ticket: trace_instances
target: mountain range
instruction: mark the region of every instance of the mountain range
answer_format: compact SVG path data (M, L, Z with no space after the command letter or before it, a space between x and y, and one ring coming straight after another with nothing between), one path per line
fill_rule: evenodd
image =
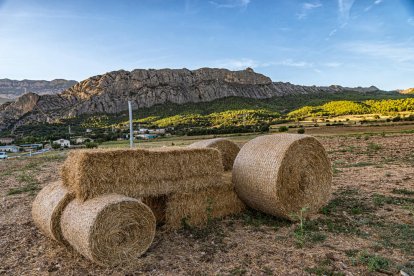
M45 123L52 123L65 118L71 118L82 115L101 113L117 114L127 110L127 101L132 100L134 108L150 107L161 104L170 103L180 104L206 102L229 97L239 97L257 99L265 99L284 96L318 94L335 94L345 92L368 93L381 91L376 86L366 87L349 88L336 85L328 86L304 86L281 82L274 82L268 77L255 72L250 68L239 71L232 71L225 69L205 68L195 70L181 69L167 69L153 70L138 69L131 71L118 70L101 75L94 76L80 82L63 80L45 81L31 81L25 80L20 83L6 79L0 81L0 98L4 92L8 97L21 94L23 90L31 91L19 97L13 102L8 102L0 105L0 131L38 122ZM12 87L8 91L6 87Z
M4 79L0 79L0 98L12 100L20 96L29 92L36 93L40 95L49 94L56 94L61 92L76 84L78 82L73 80L56 79L51 81L39 80L22 80L20 81L16 80Z

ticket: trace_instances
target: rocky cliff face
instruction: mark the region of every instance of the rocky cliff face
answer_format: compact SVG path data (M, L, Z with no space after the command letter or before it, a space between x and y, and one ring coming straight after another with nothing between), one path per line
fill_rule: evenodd
M407 89L398 91L402 94L414 94L414 88L409 88Z
M6 103L0 107L0 130L36 121L45 122L52 122L56 119L95 113L117 113L127 110L127 100L133 101L134 107L150 107L154 105L169 102L180 104L191 102L208 102L216 99L233 96L260 99L286 95L321 93L335 93L352 90L363 92L379 90L375 87L365 88L344 88L340 86L321 87L313 86L301 86L288 83L274 82L266 76L256 73L251 69L240 71L231 71L224 69L203 68L196 70L178 69L144 70L140 69L131 71L116 71L92 77L78 83L59 94L39 96L31 93L21 97L14 103Z
M76 84L78 81L60 79L56 79L51 81L39 80L24 80L20 81L7 79L0 79L0 98L14 99L24 94L29 92L33 92L40 95L49 94L56 94L61 92Z

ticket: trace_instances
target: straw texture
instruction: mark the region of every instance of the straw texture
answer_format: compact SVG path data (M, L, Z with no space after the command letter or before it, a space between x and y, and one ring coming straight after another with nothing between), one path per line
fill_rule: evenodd
M315 212L327 202L330 196L331 190L332 175L331 164L323 147L315 138L306 135L286 134L270 135L258 137L245 144L235 160L233 171L233 180L237 194L248 206L269 214L289 219L294 219L294 215L299 213L302 208L308 208L307 215Z
M44 187L37 195L32 204L32 217L36 226L48 237L63 244L67 244L64 239L62 235L60 224L61 215L63 210L69 203L74 197L74 194L69 193L69 192L66 188L62 186L61 182L53 182Z
M194 193L176 193L169 196L166 205L166 220L165 225L167 229L177 229L181 227L184 219L187 224L193 226L205 226L210 219L220 218L230 215L239 213L245 209L245 205L239 198L234 191L234 187L231 181L231 173L226 173L223 177L222 186L206 188Z
M141 201L123 196L111 194L102 196L83 202L77 199L73 200L65 209L62 215L61 222L62 233L65 238L79 253L100 265L105 266L113 266L130 263L143 254L148 249L152 242L155 235L155 229L156 225L155 218L151 210L144 204Z
M233 142L229 140L222 138L214 138L216 139L201 140L203 141L196 142L190 145L189 146L189 147L194 148L214 148L218 150L220 152L222 159L224 170L227 171L232 170L234 161L236 157L240 150L239 146Z
M157 225L161 225L165 223L166 204L168 197L167 195L159 195L161 196L146 197L142 199L142 202L148 206L152 211L153 212L156 219Z
M150 150L140 149L82 150L74 151L70 153L62 168L62 179L65 186L75 193L77 198L84 200L104 194L115 193L135 198L154 196L181 191L191 191L220 184L219 179L223 170L220 153L217 149L203 148L163 148Z

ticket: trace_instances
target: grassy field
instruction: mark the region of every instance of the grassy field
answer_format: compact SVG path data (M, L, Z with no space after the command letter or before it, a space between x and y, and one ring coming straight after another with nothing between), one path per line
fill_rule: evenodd
M386 126L324 127L306 129L307 133L313 133L324 146L331 160L334 175L332 199L314 218L304 220L302 225L278 219L250 209L239 215L213 221L204 229L193 228L170 232L160 228L152 245L147 253L133 264L134 268L123 267L108 269L97 266L75 252L60 245L43 236L33 223L30 213L31 204L36 193L46 184L59 179L59 170L69 151L57 151L37 156L4 161L0 162L0 196L1 200L0 209L0 274L9 275L43 274L48 275L117 275L133 274L154 275L397 275L401 270L414 276L414 154L412 125L395 124ZM194 137L172 137L137 143L137 147L183 146L208 136ZM260 134L225 136L241 145ZM128 147L128 141L103 143L102 147ZM289 129L292 133L298 129Z

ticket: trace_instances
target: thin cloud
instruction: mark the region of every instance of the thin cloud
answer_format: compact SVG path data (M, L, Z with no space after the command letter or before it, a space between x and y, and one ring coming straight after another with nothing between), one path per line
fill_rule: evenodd
M381 42L377 43L369 42L356 42L352 43L347 43L342 45L343 49L356 54L360 54L365 56L369 56L374 58L387 59L397 63L405 63L414 62L414 47L412 46L401 43L389 43Z
M212 63L213 67L225 68L233 70L240 70L244 69L248 67L253 68L259 67L259 63L257 61L247 58L242 58L240 59L230 59L218 60Z
M375 0L374 3L365 8L364 11L366 12L370 11L373 7L382 3L384 1L382 0Z
M223 0L219 1L210 1L208 2L218 8L246 8L251 2L251 0Z
M312 3L308 2L306 2L302 4L301 11L296 15L298 19L303 19L307 18L308 14L313 10L317 8L319 8L323 6L320 2L316 2Z
M311 67L314 65L311 63L309 63L305 61L296 61L289 59L287 59L277 64L280 65L292 67L299 67L303 68L307 67Z
M408 17L407 23L413 26L414 26L414 17L410 17L409 19Z
M338 11L339 19L342 24L346 24L346 23L349 19L351 10L355 1L356 0L338 0Z
M341 64L343 63L335 62L325 62L327 63L322 63L321 65L326 67L333 68L337 68L343 65Z
M306 68L313 67L313 64L305 61L297 61L290 59L286 59L282 61L269 62L261 63L258 64L258 67L280 66L294 67L301 68Z
M336 32L337 34L337 29L333 29L329 34L328 36L330 37L334 35Z
M247 58L241 58L239 59L228 59L218 60L213 62L212 66L215 67L226 68L234 70L240 70L244 69L248 67L253 68L259 68L277 66L282 66L300 68L310 68L314 66L313 64L305 61L298 61L290 59L287 59L280 61L261 62L259 61Z

